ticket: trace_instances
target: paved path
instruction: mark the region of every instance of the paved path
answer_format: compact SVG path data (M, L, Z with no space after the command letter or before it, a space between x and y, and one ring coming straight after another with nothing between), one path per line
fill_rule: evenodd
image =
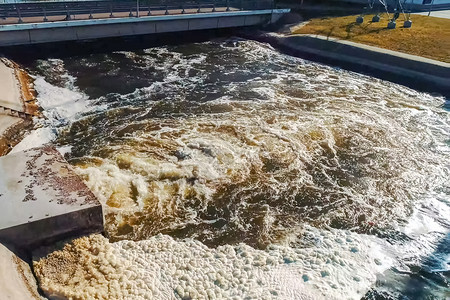
M440 11L432 11L430 15L430 16L434 17L450 19L450 10L442 10ZM414 13L416 14L421 15L428 15L428 12L422 12L418 13Z

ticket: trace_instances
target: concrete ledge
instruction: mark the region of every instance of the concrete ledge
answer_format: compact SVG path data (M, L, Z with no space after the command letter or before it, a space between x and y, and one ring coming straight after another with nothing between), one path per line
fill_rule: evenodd
M37 105L35 104L36 96L33 84L33 80L26 71L22 69L19 65L4 57L0 57L0 115L8 114L14 116L25 118L38 115L37 110Z
M450 98L450 64L421 57L384 49L336 39L322 36L304 35L298 35L284 36L273 34L263 34L255 38L258 40L268 42L289 54L294 55L311 60L341 67L345 69L368 74L383 79L405 85L418 90L439 93Z
M101 205L93 194L73 171L70 166L53 147L43 147L12 154L0 158L0 241L22 248L29 248L52 242L68 237L83 234L103 231L103 218Z
M20 92L21 90L18 82L16 78L15 69L8 67L4 62L0 60L0 106L22 112L26 110L25 109Z
M22 130L31 123L31 115L28 113L32 112L35 106L31 102L34 102L31 89L28 85L27 78L24 71L20 69L12 62L4 58L0 57L0 157L10 151L11 147L17 143L17 137L21 135ZM25 102L29 100L30 102Z

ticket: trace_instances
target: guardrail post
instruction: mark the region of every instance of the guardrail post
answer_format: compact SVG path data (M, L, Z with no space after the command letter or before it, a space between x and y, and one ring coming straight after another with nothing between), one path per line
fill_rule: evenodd
M18 13L18 19L19 17L18 21L19 25L21 23L23 23L23 21L21 17L21 14L19 5L18 4L16 8Z
M136 9L136 17L139 18L139 0L137 0Z
M65 5L66 11L66 16L65 20L67 21L71 20L71 18L69 10L67 6L68 5Z
M431 4L429 9L428 16L430 16L433 6L434 2L434 0L432 0Z
M44 5L43 10L44 16L43 21L45 22L49 21L48 20L46 12L46 9Z

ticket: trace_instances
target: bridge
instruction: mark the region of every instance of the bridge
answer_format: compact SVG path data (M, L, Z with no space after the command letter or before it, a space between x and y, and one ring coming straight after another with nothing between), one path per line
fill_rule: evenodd
M0 0L0 47L20 45L27 45L65 41L89 40L100 38L175 32L185 32L199 30L253 26L273 23L280 19L283 14L288 13L290 9L277 9L274 0L202 0L198 1L148 0L138 0L106 1L102 0L62 1L19 1L12 3L7 0Z

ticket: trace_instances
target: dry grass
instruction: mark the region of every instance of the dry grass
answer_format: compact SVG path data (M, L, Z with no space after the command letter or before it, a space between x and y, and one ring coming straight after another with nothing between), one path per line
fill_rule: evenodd
M293 33L304 34L314 34L334 37L360 43L429 58L445 62L450 63L450 19L437 18L419 15L411 15L411 19L413 23L411 28L403 28L403 15L398 19L396 29L387 29L388 18L387 14L382 14L380 22L376 23L371 22L373 15L369 15L365 16L363 24L356 24L355 20L357 16L352 16L329 18L313 19L306 25L298 29Z

